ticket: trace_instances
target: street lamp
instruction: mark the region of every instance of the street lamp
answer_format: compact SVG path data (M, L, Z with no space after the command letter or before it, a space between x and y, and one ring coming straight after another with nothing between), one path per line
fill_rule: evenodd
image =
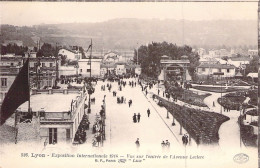
M175 126L174 115L173 109L172 111L172 118L173 118L172 122L172 126Z

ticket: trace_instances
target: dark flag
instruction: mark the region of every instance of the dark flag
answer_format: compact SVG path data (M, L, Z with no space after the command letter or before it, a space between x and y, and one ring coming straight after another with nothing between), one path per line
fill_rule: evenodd
M6 96L5 97L1 107L0 116L0 125L4 124L7 119L11 116L20 105L29 100L29 85L28 80L29 76L28 73L28 69L29 59L27 59L27 60L20 71L10 88Z

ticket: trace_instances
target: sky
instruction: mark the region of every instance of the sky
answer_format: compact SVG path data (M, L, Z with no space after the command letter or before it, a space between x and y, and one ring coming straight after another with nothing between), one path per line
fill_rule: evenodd
M100 22L118 18L129 18L152 19L156 18L159 19L174 19L181 20L181 19L198 21L196 20L257 20L257 9L258 5L257 2L173 2L164 3L146 2L135 2L137 3L129 2L107 2L103 3L87 2L0 2L0 24L8 24L20 26L28 26L40 24L67 23Z

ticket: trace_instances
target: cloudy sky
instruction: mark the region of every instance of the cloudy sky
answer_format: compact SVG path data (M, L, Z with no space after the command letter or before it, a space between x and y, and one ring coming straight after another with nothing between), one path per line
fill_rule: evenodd
M185 2L163 3L156 3L152 2L144 3L117 3L113 2L109 3L94 3L72 2L0 2L0 20L1 24L9 24L22 26L23 25L30 25L54 23L92 22L99 22L117 18L135 18L150 19L154 18L163 19L171 19L202 20L213 20L226 19L237 20L239 19L244 20L257 20L257 2Z

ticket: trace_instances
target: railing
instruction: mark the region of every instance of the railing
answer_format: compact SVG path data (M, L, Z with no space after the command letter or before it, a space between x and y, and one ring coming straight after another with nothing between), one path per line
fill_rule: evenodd
M69 121L71 120L71 116L72 116L70 111L66 112L40 112L40 121Z

